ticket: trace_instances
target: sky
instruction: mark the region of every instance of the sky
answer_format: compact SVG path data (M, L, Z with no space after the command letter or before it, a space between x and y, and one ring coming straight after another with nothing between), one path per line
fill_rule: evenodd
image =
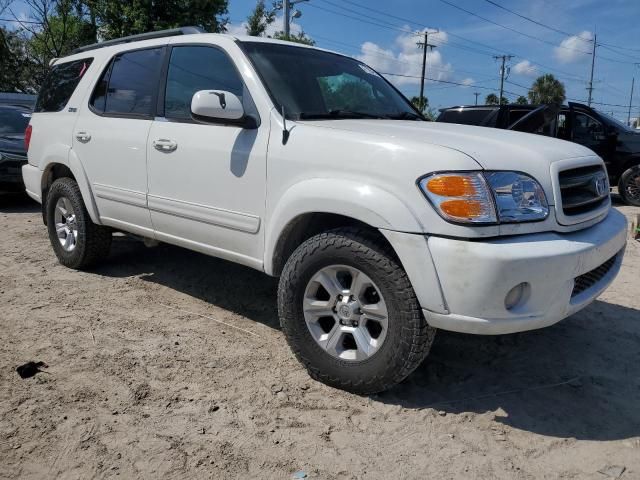
M637 79L631 117L640 116L640 0L319 0L308 0L295 6L303 14L292 24L292 32L302 31L315 40L317 46L356 57L382 73L409 97L419 94L422 54L417 44L425 30L430 32L429 43L436 45L427 55L427 78L425 93L432 109L475 103L475 92L481 104L488 93L498 93L500 81L500 61L493 56L512 55L506 63L508 73L504 86L505 96L511 101L526 94L535 77L550 72L565 84L568 99L586 103L594 36L597 35L593 98L595 107L623 121L627 120L632 77ZM245 34L244 22L256 4L255 0L229 0L228 32ZM16 0L14 5L19 16L27 17L23 2ZM282 29L282 15L279 15L269 33Z
M526 94L535 77L550 72L565 84L568 99L587 102L594 35L597 35L593 101L610 105L593 106L626 122L630 96L632 77L637 77L631 117L638 117L640 111L640 0L470 0L309 0L295 6L303 15L294 21L292 31L303 31L316 41L317 46L356 57L382 73L409 97L419 94L422 54L417 44L426 28L430 32L429 41L437 46L427 54L427 81L425 93L432 108L474 103L478 91L480 104L489 93L498 93L500 81L500 60L493 59L494 55L513 55L506 63L508 75L504 85L505 95L511 101ZM228 30L233 33L244 33L243 23L255 5L255 0L230 0ZM281 14L270 31L282 30Z

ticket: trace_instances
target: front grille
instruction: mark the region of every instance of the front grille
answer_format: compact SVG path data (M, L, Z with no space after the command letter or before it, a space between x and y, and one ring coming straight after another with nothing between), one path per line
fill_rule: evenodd
M589 289L601 280L611 269L615 263L617 256L616 255L594 269L584 274L579 276L574 279L574 287L572 293L572 298Z
M559 182L561 194L562 206L564 214L569 216L583 214L599 208L608 201L609 193L609 184L607 174L600 165L595 165L563 171L559 173Z

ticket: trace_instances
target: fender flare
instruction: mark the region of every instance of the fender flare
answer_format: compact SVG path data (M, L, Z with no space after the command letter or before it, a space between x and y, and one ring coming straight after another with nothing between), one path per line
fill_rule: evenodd
M42 181L41 190L45 189L51 169L57 164L65 165L72 173L79 188L88 213L93 223L101 225L99 212L97 208L94 196L88 178L80 160L72 149L65 145L66 155L56 149L52 149L47 156L43 164L42 173Z
M271 214L265 233L264 269L267 274L272 275L274 270L274 257L282 235L287 231L287 227L300 216L313 213L327 213L349 217L369 225L374 228L410 232L422 232L423 228L416 215L409 206L392 193L380 187L365 184L349 179L317 178L299 182L287 189L280 197Z

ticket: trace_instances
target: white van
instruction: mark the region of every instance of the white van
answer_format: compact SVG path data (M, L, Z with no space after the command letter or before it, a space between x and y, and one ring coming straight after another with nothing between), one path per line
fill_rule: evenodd
M29 161L22 171L28 194L41 203L53 249L62 265L84 269L107 257L113 231L123 231L233 261L280 277L278 303L281 326L296 356L316 379L353 392L370 393L388 389L411 373L426 357L438 328L474 334L504 334L549 326L589 305L613 280L620 268L626 241L626 218L611 208L608 181L602 160L582 145L528 134L460 125L427 122L388 81L360 61L328 51L264 38L195 33L189 28L125 38L86 47L65 58L56 60L39 96L27 134Z

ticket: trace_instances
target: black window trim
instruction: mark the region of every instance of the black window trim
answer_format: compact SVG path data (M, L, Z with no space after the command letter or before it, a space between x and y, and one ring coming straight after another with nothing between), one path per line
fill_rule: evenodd
M107 93L112 73L112 67L118 57L128 53L147 50L160 49L162 57L161 61L160 74L166 61L168 46L165 44L151 46L118 51L110 58L106 66L97 78L93 86L91 94L88 100L88 107L91 112L98 116L109 118L123 118L143 120L155 120L157 109L158 89L160 82L159 78L151 100L152 110L151 115L127 113L109 113L101 112L92 105L96 92L102 78L109 70L109 77L107 83Z
M172 52L174 48L187 47L206 47L218 50L227 58L233 67L249 95L249 100L255 105L252 95L244 79L231 55L222 47L213 43L199 42L189 42L187 43L179 43L168 45L167 51L161 71L161 77L157 99L156 112L156 120L164 122L224 126L239 127L250 129L257 128L261 125L261 118L256 105L256 115L247 115L243 118L238 120L221 119L219 120L195 117L191 114L191 119L166 117L165 106L166 89L168 76L168 71Z
M61 109L57 110L37 111L36 108L38 104L38 99L41 93L39 91L33 109L33 113L42 114L53 113L57 113L61 112L65 110L69 104L73 96L76 92L82 80L89 71L95 60L95 56L90 56L62 62L54 64L51 68L50 74L56 66L57 67L62 66L66 64L70 64L76 62L86 61L90 61L89 65L76 85L74 89Z

